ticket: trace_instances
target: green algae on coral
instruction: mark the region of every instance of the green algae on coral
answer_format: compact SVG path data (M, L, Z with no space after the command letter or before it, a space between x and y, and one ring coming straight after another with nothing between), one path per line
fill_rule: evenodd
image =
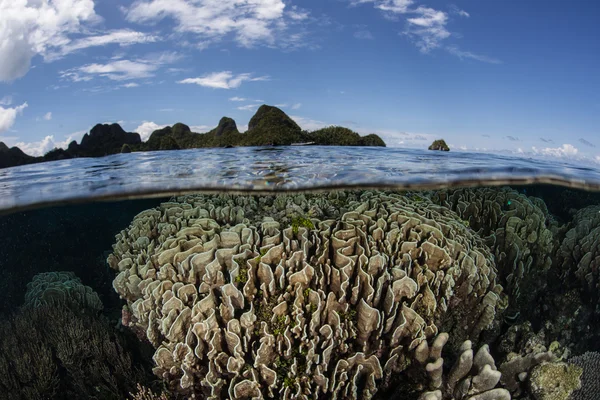
M309 218L302 216L294 216L296 217L292 217L291 222L292 232L296 235L299 231L299 227L303 227L310 230L315 228L314 224L313 223Z
M566 400L570 398L571 393L581 387L581 377L583 370L581 367L560 362L555 363L549 362L545 362L534 367L530 375L529 382L531 392L536 400Z

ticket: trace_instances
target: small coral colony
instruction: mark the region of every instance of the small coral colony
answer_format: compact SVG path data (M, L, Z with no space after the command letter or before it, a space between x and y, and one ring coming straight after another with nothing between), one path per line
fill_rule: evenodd
M543 201L509 188L497 189L479 188L418 192L358 191L276 195L192 195L178 197L138 214L127 228L120 232L106 261L115 272L113 286L125 303L120 324L151 348L155 380L161 382L158 394L138 385L136 399L413 399L417 400L600 399L600 355L591 351L598 342L598 278L600 262L600 206L590 206L573 213L571 221L554 220ZM60 302L101 310L98 298L72 275L55 273L37 277L29 286L27 302L35 305ZM122 370L127 362L111 354ZM139 379L132 371L125 379Z

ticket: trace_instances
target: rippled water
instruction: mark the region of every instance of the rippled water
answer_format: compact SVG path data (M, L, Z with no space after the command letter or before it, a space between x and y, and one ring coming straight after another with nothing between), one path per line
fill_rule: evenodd
M300 190L337 187L363 187L384 186L402 189L412 189L459 185L463 186L538 183L550 183L583 189L599 190L600 186L600 169L589 166L577 165L555 160L529 159L480 153L442 152L391 148L311 147L270 147L201 149L121 154L100 158L83 158L36 164L0 170L0 211L62 202L185 192L210 189L216 191L255 191Z

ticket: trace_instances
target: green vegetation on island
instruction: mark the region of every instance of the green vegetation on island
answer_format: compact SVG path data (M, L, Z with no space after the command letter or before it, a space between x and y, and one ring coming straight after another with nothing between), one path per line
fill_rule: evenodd
M262 105L250 120L247 131L243 133L239 132L235 121L228 117L221 118L217 127L206 133L193 133L189 126L181 123L155 130L146 141L142 142L139 133L125 132L119 124L98 124L82 138L81 143L71 142L67 149L54 149L41 157L29 156L16 147L10 148L0 141L0 168L49 161L81 157L96 157L119 153L127 153L141 151L173 150L216 147L261 146L303 144L346 146L378 146L385 147L385 142L376 134L361 136L350 129L338 126L331 126L310 132L303 129L284 112L277 107Z
M444 139L437 139L439 140L434 140L434 141L428 148L428 150L449 151L450 150Z

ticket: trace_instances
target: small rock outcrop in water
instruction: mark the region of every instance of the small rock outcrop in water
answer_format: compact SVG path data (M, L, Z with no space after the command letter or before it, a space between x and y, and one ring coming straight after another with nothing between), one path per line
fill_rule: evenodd
M448 151L450 150L448 146L445 141L446 140L440 139L439 140L435 140L428 148L428 150L435 150L444 151Z
M296 143L308 143L318 145L359 146L378 146L385 147L384 141L376 134L361 136L348 128L333 126L310 132L301 129L295 121L279 108L262 104L250 121L248 131L244 133L240 133L234 120L228 117L221 118L217 127L206 133L193 133L188 125L180 123L154 131L146 142L142 142L139 133L125 132L119 124L98 124L82 138L81 145L74 141L70 143L67 149L54 149L42 157L29 156L16 147L10 149L2 143L0 147L0 168L39 162L59 160L80 157L95 157L127 152L142 151L171 150L216 147L290 145Z

